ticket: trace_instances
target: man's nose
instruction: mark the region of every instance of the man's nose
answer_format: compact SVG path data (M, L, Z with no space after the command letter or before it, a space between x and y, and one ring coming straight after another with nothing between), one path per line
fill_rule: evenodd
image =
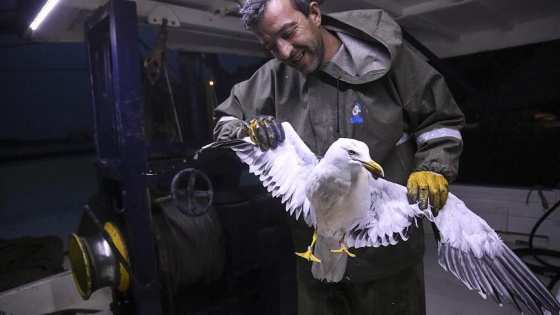
M290 57L292 49L293 51L293 47L288 41L281 39L279 39L276 46L277 48L277 58L282 61L287 61Z

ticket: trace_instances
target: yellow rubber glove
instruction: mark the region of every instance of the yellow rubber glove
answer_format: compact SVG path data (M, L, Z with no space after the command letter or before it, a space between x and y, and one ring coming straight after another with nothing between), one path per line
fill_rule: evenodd
M411 174L407 182L407 195L409 203L412 204L418 203L420 209L425 210L430 204L434 216L436 216L447 200L448 194L448 182L445 177L437 173L428 171L418 171Z
M283 142L285 139L285 134L282 126L273 116L261 115L243 122L243 126L240 131L238 137L242 137L249 136L252 141L263 151L277 148L279 143Z

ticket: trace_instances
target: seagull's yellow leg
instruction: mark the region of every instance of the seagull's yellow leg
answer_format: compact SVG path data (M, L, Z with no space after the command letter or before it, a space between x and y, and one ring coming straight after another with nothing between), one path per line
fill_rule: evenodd
M302 253L300 253L296 252L295 254L299 256L308 260L308 261L312 261L320 263L322 261L312 254L313 247L317 239L317 234L316 230L315 230L312 237L312 242L309 247L308 245L308 249L306 252Z
M344 237L340 240L339 245L340 243L340 249L336 250L329 250L333 253L344 253L353 258L357 256L356 255L348 251L347 245L346 245L344 241Z

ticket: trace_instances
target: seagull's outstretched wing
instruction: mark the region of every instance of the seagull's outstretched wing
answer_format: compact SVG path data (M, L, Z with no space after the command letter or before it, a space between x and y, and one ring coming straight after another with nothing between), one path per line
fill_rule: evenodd
M439 212L439 214L433 221L438 229L441 238L438 248L439 263L445 270L449 270L470 289L474 289L485 298L489 294L500 306L505 301L515 306L517 310L521 311L518 301L522 303L534 314L543 314L542 306L553 314L560 314L560 303L534 274L502 241L498 235L484 220L468 209L460 199L450 194L446 205L442 210L449 210L448 213Z
M412 224L417 224L417 219L424 217L435 223L439 232L438 253L440 265L459 279L471 290L475 290L484 298L490 296L501 306L503 301L511 304L521 313L520 303L524 305L534 314L543 314L541 307L555 314L560 314L560 304L556 299L533 273L502 241L496 232L481 218L467 208L463 202L450 193L446 203L437 217L433 217L432 212L428 210L421 211L417 205L408 205L405 187L380 179L371 179L371 210L366 218L356 223L346 237L347 245L355 247L369 246L374 247L392 245L399 241L408 239L408 230Z
M394 245L401 241L407 241L409 236L408 233L411 226L418 224L418 219L425 216L433 216L429 210L422 211L416 206L409 205L406 196L406 187L389 182L381 178L375 179L370 175L369 177L371 206L367 216L362 219L355 222L346 236L346 241L348 246L357 248L364 247L374 247Z
M236 140L230 140L215 142L203 147L200 152L221 148L228 148L234 151L241 161L249 166L249 171L257 176L267 190L275 197L279 197L286 207L286 211L298 218L302 215L308 225L315 225L315 219L308 199L305 194L305 181L318 162L318 158L304 143L289 123L283 121L282 125L285 132L285 140L275 150L262 151L248 138Z

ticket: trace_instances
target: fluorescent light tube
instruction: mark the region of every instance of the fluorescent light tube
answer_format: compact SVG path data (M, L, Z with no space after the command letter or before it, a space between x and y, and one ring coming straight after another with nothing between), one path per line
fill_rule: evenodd
M38 28L40 24L48 15L59 1L60 0L48 0L41 10L30 25L30 28L34 31Z

